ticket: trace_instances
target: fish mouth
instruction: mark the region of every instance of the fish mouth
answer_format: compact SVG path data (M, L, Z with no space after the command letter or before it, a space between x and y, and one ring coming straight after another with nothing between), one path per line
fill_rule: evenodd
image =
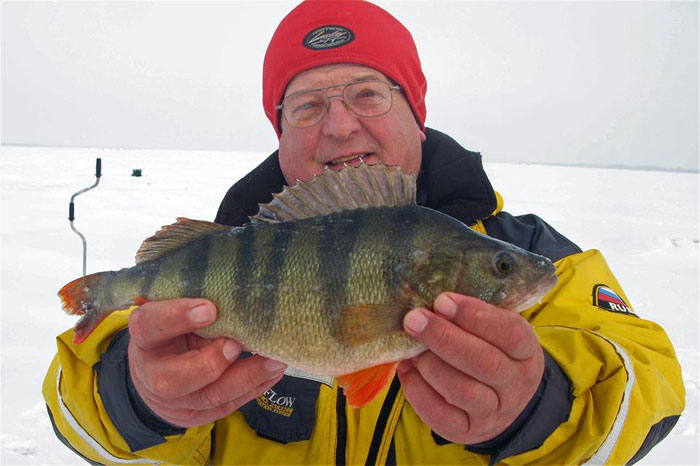
M362 163L375 164L378 162L378 158L374 152L360 152L337 157L329 162L325 162L327 167L334 170L340 170L348 166L356 167Z
M508 292L500 291L505 295L499 306L513 311L519 313L539 302L558 282L557 274L553 274L542 277L535 285L522 284L513 288Z

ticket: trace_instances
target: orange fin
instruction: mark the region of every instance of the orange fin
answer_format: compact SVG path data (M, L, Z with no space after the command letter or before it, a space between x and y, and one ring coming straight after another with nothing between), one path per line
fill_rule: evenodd
M164 226L154 235L143 242L136 255L136 264L146 261L154 259L169 251L173 250L203 236L217 232L228 230L230 227L206 221L193 220L182 217L177 217L177 223Z
M73 344L78 344L85 340L89 335L112 311L99 308L95 303L95 300L98 290L102 285L103 280L114 272L101 272L78 278L65 285L58 293L62 303L62 307L65 312L71 315L83 315L74 328L75 334Z
M100 287L102 281L110 272L100 272L75 279L62 287L58 294L61 300L63 310L70 315L83 315L91 310L94 297L95 290Z
M338 377L338 384L342 387L347 400L349 404L352 408L360 408L373 400L384 388L391 380L394 375L399 362L397 361L372 367Z
M367 304L348 307L337 311L334 318L332 333L337 340L349 346L355 346L385 335L403 330L403 318L409 309L394 305L376 304Z

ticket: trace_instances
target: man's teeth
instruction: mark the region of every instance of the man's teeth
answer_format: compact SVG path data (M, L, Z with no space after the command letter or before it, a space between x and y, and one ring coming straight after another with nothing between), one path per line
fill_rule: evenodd
M346 163L353 160L358 159L362 160L362 158L367 156L371 154L368 153L362 153L364 154L359 154L339 159L328 162L331 164L339 164Z

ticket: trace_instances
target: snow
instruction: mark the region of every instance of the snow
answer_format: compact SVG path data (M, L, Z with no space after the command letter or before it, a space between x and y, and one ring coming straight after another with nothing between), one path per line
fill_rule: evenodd
M76 197L75 227L87 237L87 273L130 266L141 241L179 216L212 221L220 201L230 185L259 163L266 154L192 151L116 150L5 146L0 161L1 200L2 386L1 439L3 464L84 464L57 440L52 430L41 394L41 383L55 350L55 336L75 323L76 319L61 312L57 289L82 274L82 243L68 225L68 202L72 194L94 183L95 157L102 157L102 176L98 188ZM600 248L626 292L637 315L661 323L673 341L681 363L687 391L687 409L670 435L641 461L645 464L698 464L699 323L698 319L698 173L690 173L517 164L485 163L494 187L505 197L505 210L515 214L535 212L584 249ZM131 177L132 169L141 168L143 177Z

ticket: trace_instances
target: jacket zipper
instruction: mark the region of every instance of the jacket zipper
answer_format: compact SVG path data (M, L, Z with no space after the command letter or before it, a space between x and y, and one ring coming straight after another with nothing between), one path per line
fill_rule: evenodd
M392 381L381 409L378 417L368 455L365 466L376 465L380 449L390 415L400 389L400 382L398 376L395 375ZM386 439L393 444L393 432L390 438Z
M346 404L346 399L344 393L340 387L337 390L336 408L337 428L336 435L337 441L336 441L335 464L338 465L345 465L347 432L347 422L345 406Z

